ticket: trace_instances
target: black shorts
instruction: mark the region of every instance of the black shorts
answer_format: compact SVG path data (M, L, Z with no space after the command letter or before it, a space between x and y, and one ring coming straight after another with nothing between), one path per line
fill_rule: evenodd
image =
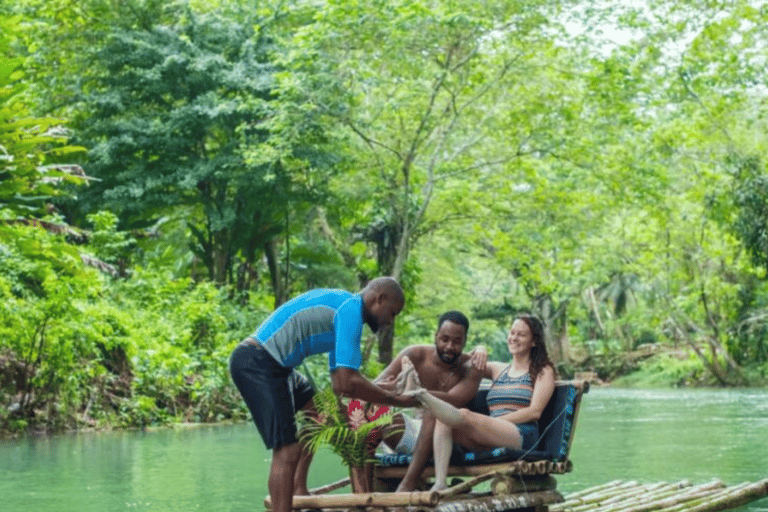
M247 406L267 448L272 449L297 442L297 429L294 413L307 404L314 395L314 391L307 378L294 370L280 365L254 338L248 338L236 347L230 358L230 373Z

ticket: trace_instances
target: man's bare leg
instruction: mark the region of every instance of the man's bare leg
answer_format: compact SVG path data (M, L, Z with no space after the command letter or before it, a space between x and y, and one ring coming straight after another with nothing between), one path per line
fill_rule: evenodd
M435 417L428 412L424 414L421 428L412 457L412 460L408 467L404 476L396 490L398 492L409 492L415 490L417 484L421 476L421 474L432 452L433 434L436 422Z
M302 447L300 455L294 475L294 479L293 496L305 496L310 494L307 483L308 477L309 467L314 454L309 450L303 447Z
M288 445L282 446L273 450L272 459L268 484L273 512L290 512L292 509L292 503L294 484L294 479L298 463L301 453L301 446L297 443L293 443Z
M309 468L314 454L302 445L300 454L293 480L293 496L304 496L309 495L308 483L307 485ZM312 418L317 418L318 414L312 399L308 403L303 406L301 410L308 416Z
M431 489L433 491L438 491L447 488L447 472L450 460L450 457L453 445L453 436L452 429L444 423L438 421L434 429L433 441L435 478L434 484Z

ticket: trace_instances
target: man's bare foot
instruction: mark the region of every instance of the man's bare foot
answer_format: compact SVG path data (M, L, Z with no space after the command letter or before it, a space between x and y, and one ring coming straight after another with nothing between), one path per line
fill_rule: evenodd
M404 482L405 481L401 481L401 483L397 487L395 492L411 492L415 490L415 486Z

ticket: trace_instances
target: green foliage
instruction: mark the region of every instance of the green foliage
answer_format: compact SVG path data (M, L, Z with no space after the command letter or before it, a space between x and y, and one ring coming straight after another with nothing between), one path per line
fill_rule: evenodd
M551 343L613 358L621 368L624 354L649 341L698 351L697 361L662 358L643 366L640 376L660 375L660 382L732 384L764 379L768 350L765 202L766 103L764 54L768 11L741 0L724 10L718 3L652 1L648 8L575 2L343 2L251 4L235 2L196 3L21 0L0 9L0 221L0 419L3 428L126 425L242 418L248 413L227 379L228 352L281 300L316 286L354 288L378 273L396 274L406 287L407 304L396 325L395 347L431 342L437 316L447 309L462 309L472 321L467 348L483 342L495 359L507 359L504 337L514 311L533 310L546 318ZM76 140L89 148L88 188L60 118L75 118ZM120 268L128 278L112 281L82 265L88 254ZM308 358L303 369L323 388L330 384L325 358ZM363 371L373 377L382 367L370 362Z
M6 420L18 426L20 419L32 425L40 411L45 411L44 421L57 428L70 423L72 411L63 404L83 398L82 377L93 371L91 346L81 337L78 326L88 322L82 315L81 305L94 297L100 287L98 276L92 271L85 270L76 251L59 236L52 236L42 229L35 227L0 225L0 239L9 241L0 245L0 357L4 362L4 377L0 383L0 393L11 406L0 420L0 430L6 430Z
M28 85L25 81L25 59L15 52L15 37L18 32L19 16L0 19L0 115L0 210L4 211L5 221L11 216L17 218L43 217L46 212L46 204L64 193L63 183L82 183L82 168L65 164L74 156L81 156L83 148L66 145L67 135L62 119L34 117L31 113L32 103L26 91Z
M90 150L89 171L100 180L83 192L76 208L86 212L105 208L118 213L124 227L143 227L182 205L188 205L189 247L206 268L208 279L247 288L251 280L238 278L236 270L251 276L265 250L269 259L278 236L290 227L287 220L325 187L318 170L328 166L329 160L322 147L324 142L323 128L297 113L290 115L275 86L276 65L268 57L276 49L267 24L250 16L239 18L221 8L203 14L183 8L184 15L171 25L152 24L131 29L115 29L94 48L98 72L88 74L77 102L79 137ZM283 282L276 262L268 267L275 286Z
M766 221L768 215L768 174L760 158L754 157L737 162L732 193L732 200L737 209L734 223L734 231L741 239L745 247L750 254L754 263L768 270L768 225Z
M661 354L641 363L640 370L629 375L618 378L614 382L615 386L632 387L677 387L694 385L709 384L706 379L706 371L701 361L692 355L686 358L680 359L667 354Z
M11 406L0 418L0 430L12 430L24 426L55 429L67 427L140 426L178 421L217 421L246 417L247 412L228 375L228 357L235 345L254 330L258 318L265 318L269 309L261 309L262 299L254 296L253 308L229 301L226 291L210 284L192 285L191 281L169 279L166 273L137 270L127 280L107 280L82 266L56 267L52 258L33 260L16 249L29 245L28 239L50 245L57 240L38 228L0 226L0 231L12 229L16 246L6 247L0 258L0 365L4 368L0 391Z
M98 211L100 212L88 215L87 220L94 226L89 238L89 248L94 252L95 256L104 262L122 267L126 267L130 258L130 251L137 241L124 232L118 231L117 226L118 218L114 213L106 211Z
M328 446L341 457L344 464L350 467L360 467L373 460L371 451L372 445L372 434L383 426L391 423L393 414L389 413L381 416L372 421L363 423L355 428L350 426L346 413L342 411L343 406L338 398L333 392L332 388L328 387L317 393L314 400L318 413L317 419L307 416L300 415L301 430L300 435L301 441L313 452L324 446Z

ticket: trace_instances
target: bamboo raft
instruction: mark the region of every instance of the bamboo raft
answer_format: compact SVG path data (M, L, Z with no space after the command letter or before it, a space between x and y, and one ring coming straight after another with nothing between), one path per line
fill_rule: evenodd
M349 484L349 479L343 479L338 482L311 491L313 495L294 498L293 509L352 510L371 512L396 507L411 512L469 512L506 511L529 509L538 512L719 512L739 507L768 496L768 479L729 486L717 479L697 486L686 480L673 483L640 484L634 481L614 481L562 496L555 488L556 484L551 476L520 482L509 488L510 483L515 481L514 475L495 472L473 478L441 491L418 491L406 493L384 492L346 494L325 494ZM491 492L471 492L475 485L493 479ZM271 509L271 502L267 496L265 507Z
M643 484L619 480L565 495L558 492L554 475L568 474L574 466L568 457L582 395L588 391L589 383L582 381L563 381L557 383L555 391L540 420L540 431L545 432L538 447L553 445L556 449L547 456L528 461L519 459L509 462L481 462L475 465L449 466L447 475L467 478L462 482L439 491L392 492L405 472L405 467L372 465L364 478L352 471L356 481L367 480L370 485L361 487L379 492L361 492L342 494L329 494L351 484L349 478L312 490L309 496L295 496L292 509L339 510L374 512L394 510L410 512L506 512L514 511L537 512L719 512L739 507L768 496L768 478L752 483L729 486L718 480L698 485L688 482ZM475 487L484 482L490 482L490 491L480 492ZM434 468L427 466L422 476L426 478L434 476ZM264 508L271 509L271 501L267 495ZM486 399L478 393L480 403Z

